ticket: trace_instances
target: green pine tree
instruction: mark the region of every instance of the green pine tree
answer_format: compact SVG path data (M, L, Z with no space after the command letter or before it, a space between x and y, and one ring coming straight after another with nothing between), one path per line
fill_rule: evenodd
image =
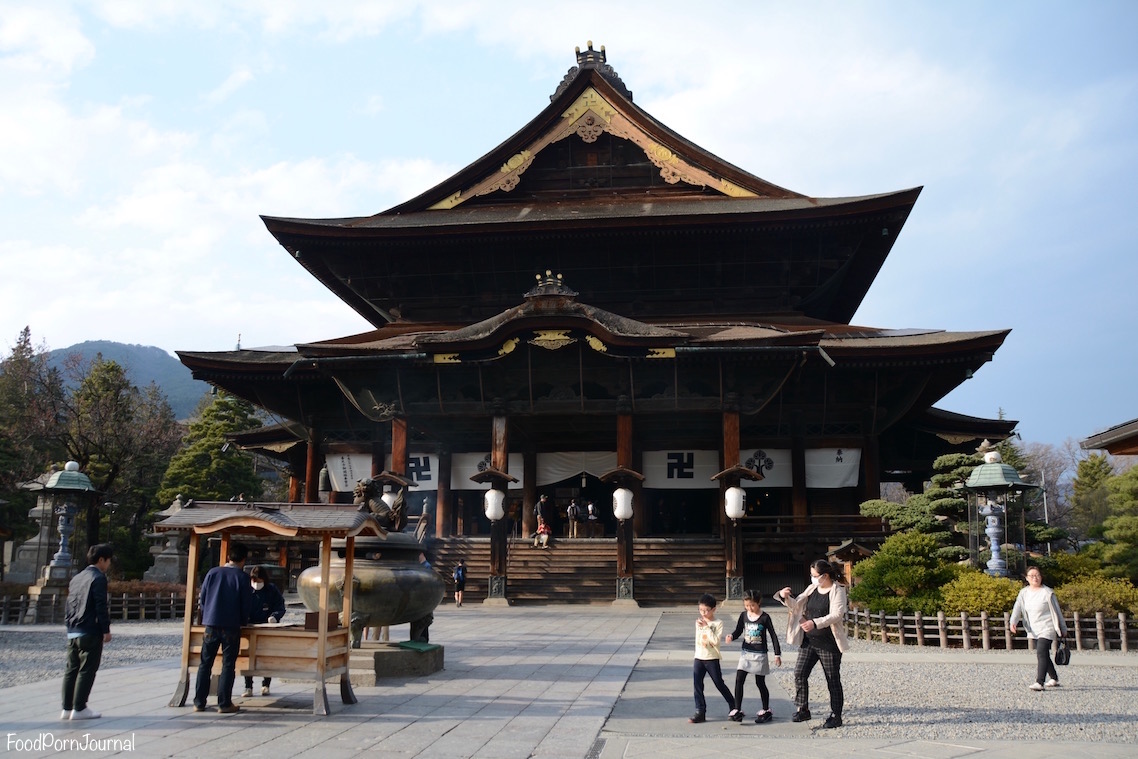
M242 494L251 499L260 497L263 486L261 478L255 473L251 456L227 443L226 435L258 428L262 425L250 403L220 391L198 418L191 422L182 450L172 457L158 492L159 503L170 504L179 493L186 500L228 500Z

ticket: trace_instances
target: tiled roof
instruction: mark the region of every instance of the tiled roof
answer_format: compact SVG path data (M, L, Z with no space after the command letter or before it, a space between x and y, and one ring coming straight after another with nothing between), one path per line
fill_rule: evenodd
M200 535L228 530L236 534L264 535L271 534L285 537L318 538L327 535L340 538L362 535L382 536L387 533L371 516L361 512L354 506L299 504L266 504L223 502L192 502L176 514L154 525L157 531L192 531Z

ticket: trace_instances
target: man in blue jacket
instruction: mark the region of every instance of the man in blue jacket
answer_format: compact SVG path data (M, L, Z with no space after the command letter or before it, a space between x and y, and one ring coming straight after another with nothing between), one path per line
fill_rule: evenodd
M219 648L222 652L222 667L217 686L218 711L224 715L241 711L232 701L236 662L239 652L241 627L249 623L253 597L251 585L243 569L249 551L242 543L232 543L228 550L228 563L210 570L201 584L199 600L202 624L206 627L201 652L201 661L197 674L194 701L195 711L206 711L213 665Z
M70 580L65 616L68 637L67 660L62 691L62 711L60 720L84 720L100 718L101 714L89 708L87 703L101 660L103 645L111 641L107 578L106 574L109 569L114 550L110 544L99 544L90 547L87 554L88 567Z

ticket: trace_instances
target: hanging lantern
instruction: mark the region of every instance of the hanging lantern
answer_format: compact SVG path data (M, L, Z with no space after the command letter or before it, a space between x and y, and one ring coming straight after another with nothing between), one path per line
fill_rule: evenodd
M631 491L625 488L617 488L613 494L613 511L614 515L618 520L624 521L633 517L633 510L632 505L633 495Z
M492 522L502 519L505 514L503 506L505 495L502 491L495 489L490 489L485 493L484 500L485 505L484 510L486 515Z
M738 487L731 487L726 489L724 505L726 515L729 519L736 520L743 517L745 513L744 502L745 504L745 493L743 489Z

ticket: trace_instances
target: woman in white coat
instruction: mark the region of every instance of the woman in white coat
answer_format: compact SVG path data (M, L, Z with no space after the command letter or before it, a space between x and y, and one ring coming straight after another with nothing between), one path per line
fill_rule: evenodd
M809 720L811 716L808 706L809 694L808 678L815 665L821 662L830 695L831 713L823 728L841 727L844 694L840 673L841 658L848 646L845 624L847 605L847 591L840 563L818 560L809 565L812 584L796 597L792 596L789 586L775 593L775 598L788 607L787 642L800 646L795 669L795 701L796 713L791 720L798 722Z
M1043 584L1041 572L1037 567L1030 567L1025 575L1028 585L1019 592L1010 617L1010 630L1015 635L1019 621L1023 619L1028 638L1034 639L1037 659L1036 680L1029 687L1036 691L1042 691L1047 687L1059 687L1057 673L1051 658L1052 643L1067 636L1067 627L1053 589Z

